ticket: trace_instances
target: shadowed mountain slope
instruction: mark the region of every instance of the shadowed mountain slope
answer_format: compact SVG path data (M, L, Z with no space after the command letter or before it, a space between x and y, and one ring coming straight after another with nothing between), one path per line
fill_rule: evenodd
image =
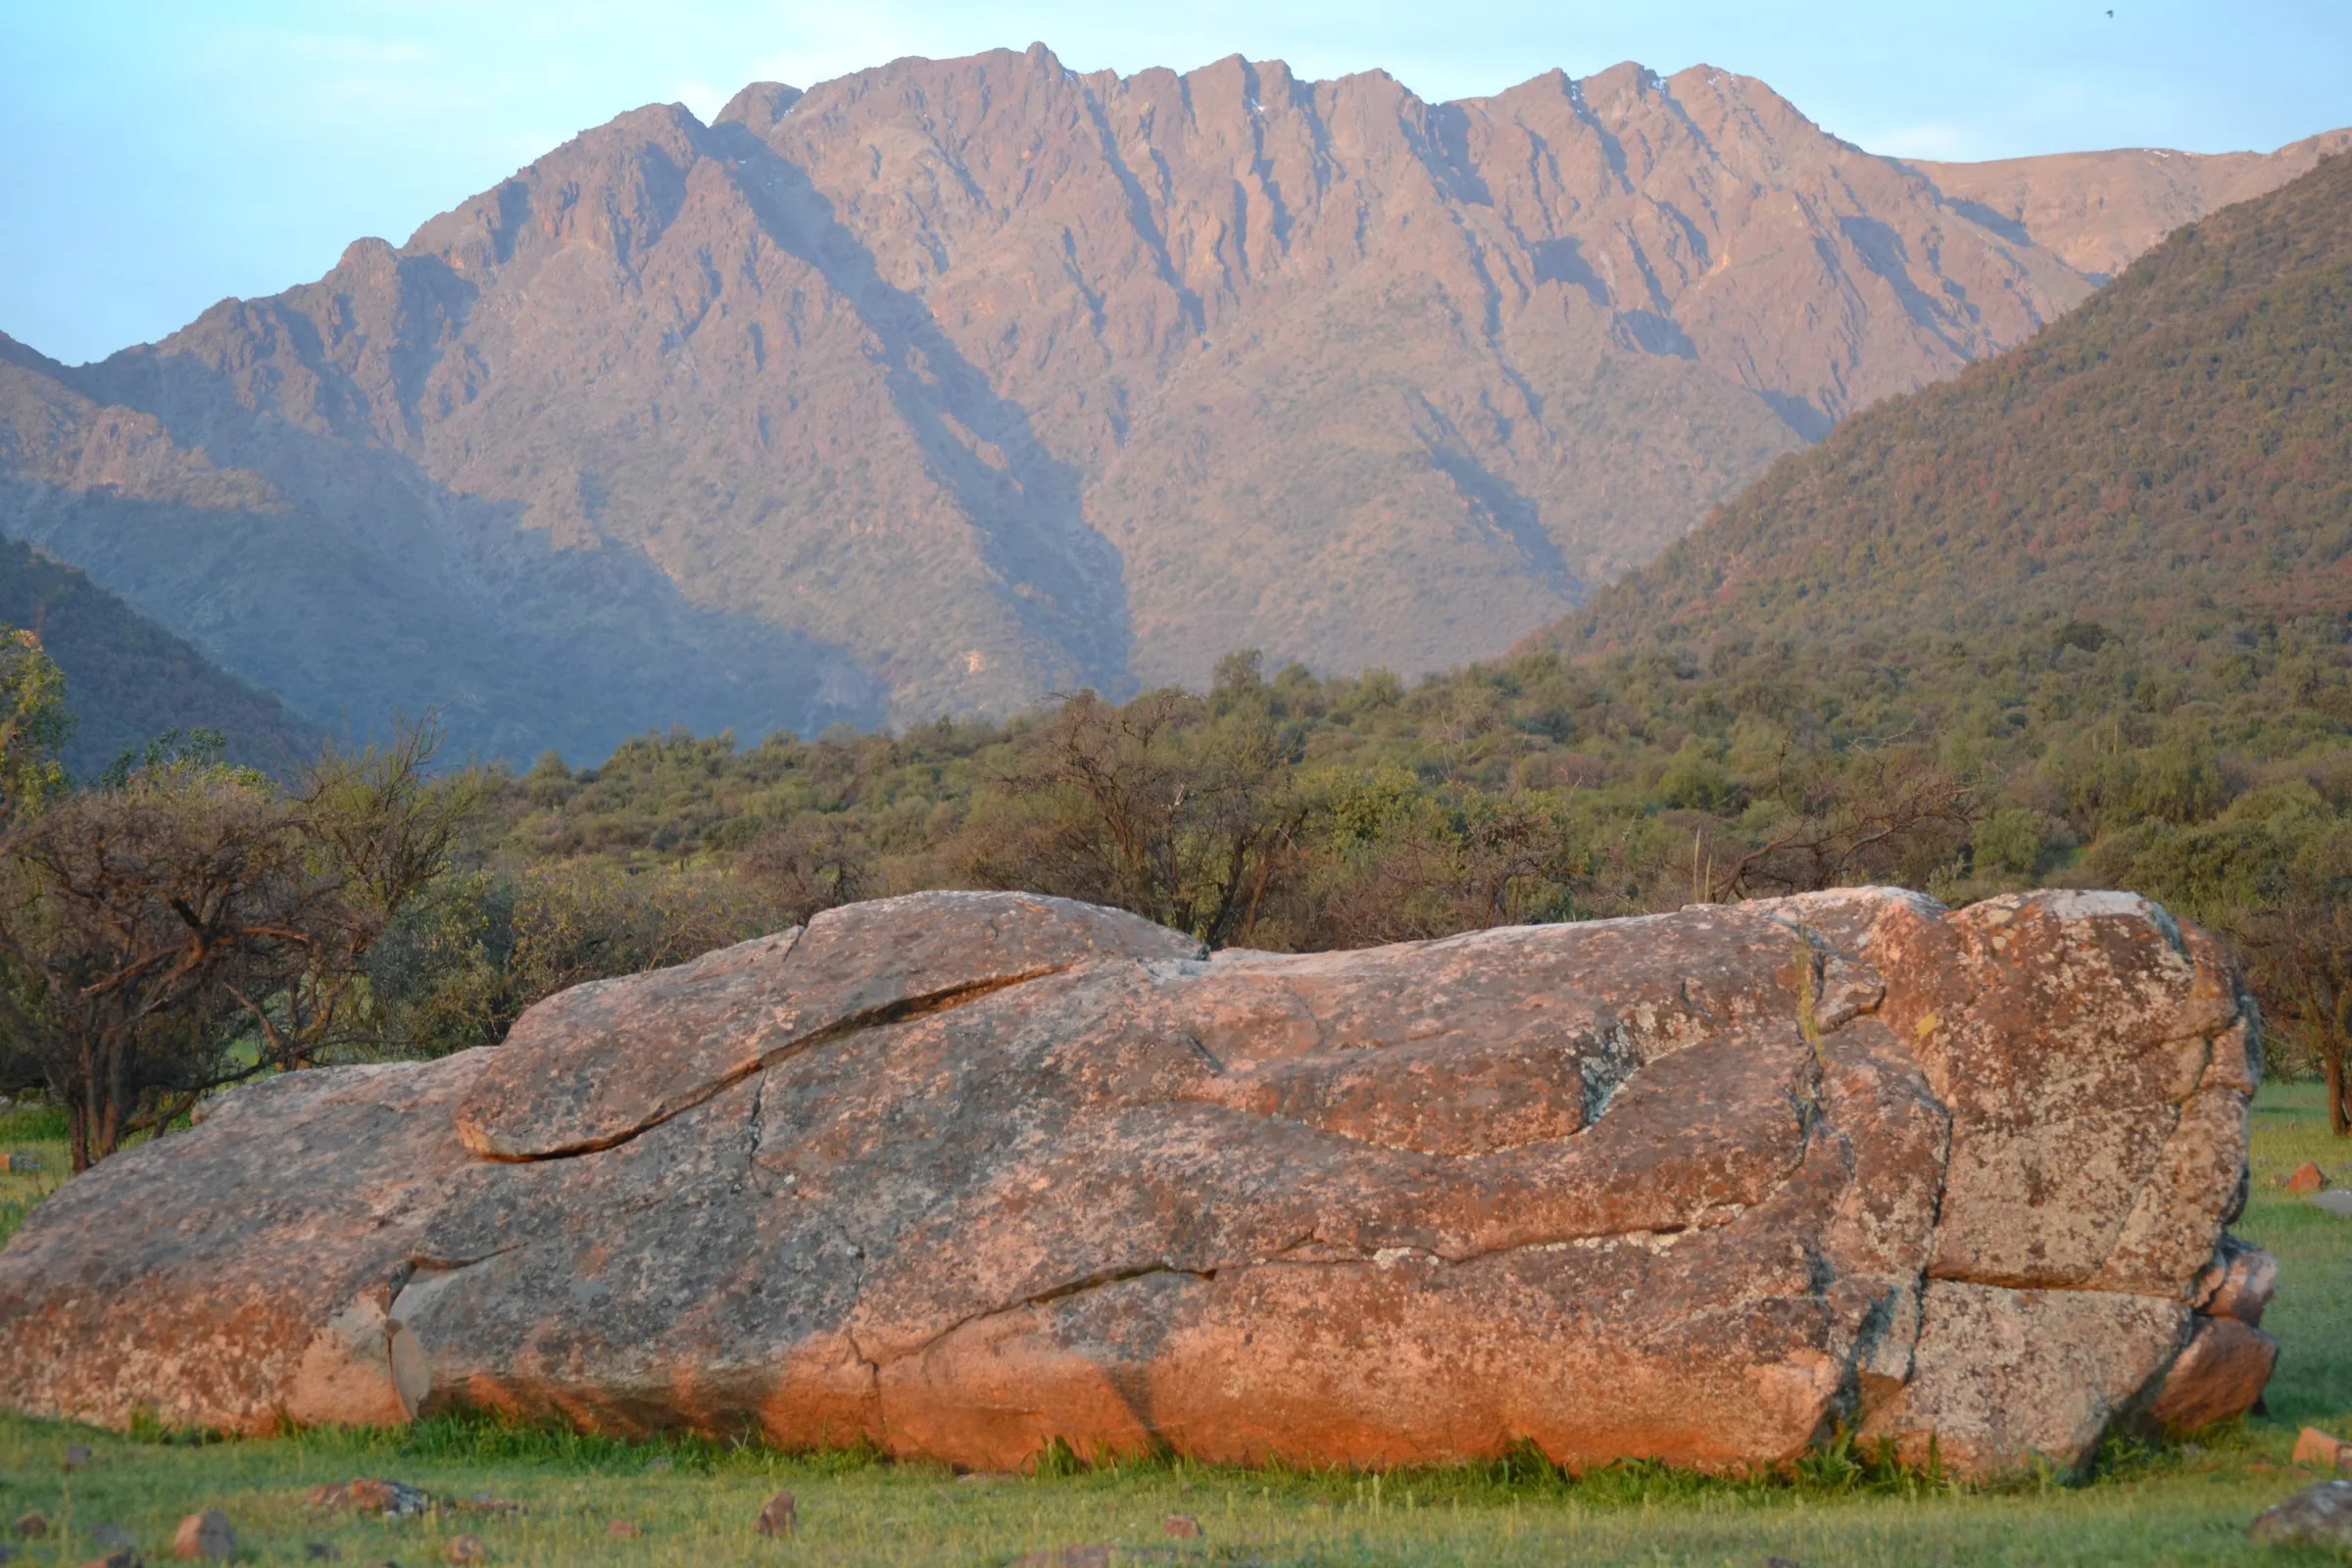
M1541 639L1580 650L1760 639L1904 639L1992 635L2086 620L2178 646L2224 645L2235 625L2352 612L2352 157L2329 158L2290 184L2177 232L2074 315L1998 359L1855 417L1815 450L1786 461L1654 564L1610 587Z
M87 778L167 730L210 728L222 734L229 759L281 773L316 754L320 733L286 710L276 698L226 673L193 648L90 582L83 572L42 558L23 542L0 540L0 624L33 629L67 678L67 703L77 720L63 757L73 774Z
M2034 229L2057 180L2011 217L1998 190L1950 199L1929 173L1831 137L1758 81L1699 67L1667 79L1629 64L1579 81L1553 72L1490 99L1433 106L1378 72L1320 83L1236 57L1189 74L1076 74L1041 47L947 62L906 60L815 87L750 86L709 126L676 105L636 110L579 137L393 246L364 239L322 279L263 300L224 302L171 338L73 370L14 355L57 429L12 460L0 530L35 540L317 718L444 707L459 745L518 757L549 745L591 755L648 724L746 730L1015 710L1054 691L1199 680L1234 647L1323 666L1429 669L1494 653L1666 546L1711 506L1857 409L2021 342L2094 287ZM115 425L139 432L144 490L88 480Z

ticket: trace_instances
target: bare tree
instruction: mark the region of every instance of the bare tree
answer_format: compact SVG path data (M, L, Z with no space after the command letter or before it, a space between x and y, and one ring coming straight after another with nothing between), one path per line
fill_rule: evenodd
M1118 708L1088 692L1066 699L1016 763L996 781L996 793L960 856L967 875L988 885L1021 887L1117 905L1221 947L1247 927L1287 861L1301 812L1284 785L1288 756L1280 729L1252 707L1212 715L1200 699L1162 690Z
M0 1004L16 1077L35 1076L67 1112L75 1170L113 1153L130 1134L165 1126L206 1092L256 1074L313 1063L351 1022L363 997L359 961L404 904L440 871L464 808L463 792L424 778L435 736L422 726L383 749L325 755L292 798L280 797L260 774L208 761L162 761L13 825L0 843L0 956L7 965Z
M736 870L775 902L783 919L801 925L817 912L872 896L875 883L875 858L869 847L845 822L841 813L804 811L782 826L762 834L737 856Z
M1928 752L1914 748L1861 747L1837 759L1797 760L1784 750L1772 793L1785 808L1763 842L1713 866L1708 896L1715 899L1809 891L1886 879L1922 885L1936 866L1957 855L1981 809L1970 784Z
M144 778L128 788L71 800L10 834L8 897L0 907L0 946L16 972L6 1000L8 1032L67 1112L75 1170L113 1152L129 1133L158 1124L205 1089L235 1076L232 1024L247 1011L243 997L276 991L299 970L307 889L298 847L281 807L246 780L222 773L201 778Z

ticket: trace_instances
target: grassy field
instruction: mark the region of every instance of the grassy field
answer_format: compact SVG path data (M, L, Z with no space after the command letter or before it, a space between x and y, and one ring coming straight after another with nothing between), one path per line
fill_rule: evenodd
M38 1509L54 1526L43 1539L8 1538L26 1564L74 1565L102 1555L100 1526L129 1534L152 1558L165 1554L175 1519L206 1505L224 1509L239 1532L242 1562L315 1561L314 1545L352 1565L441 1563L458 1536L477 1537L491 1564L1004 1564L1032 1552L1103 1544L1127 1546L1112 1561L1180 1564L2291 1564L2340 1561L2327 1554L2252 1548L2243 1536L2252 1514L2316 1478L2286 1461L2298 1426L2352 1430L2352 1225L2285 1197L2274 1182L2305 1158L2352 1177L2352 1148L2328 1137L2313 1091L2274 1085L2256 1106L2256 1196L2240 1229L2280 1256L2282 1289L2267 1322L2284 1346L2267 1415L2188 1444L2112 1446L2087 1484L1965 1490L1827 1462L1796 1478L1753 1483L1710 1481L1634 1465L1570 1481L1534 1464L1413 1473L1254 1473L1163 1462L1087 1472L984 1479L852 1454L804 1456L702 1444L628 1444L449 1420L402 1432L316 1432L275 1440L208 1444L135 1439L0 1415L0 1519ZM393 1522L309 1513L308 1489L357 1475L392 1477L423 1488L452 1504L420 1519ZM63 1162L54 1123L0 1116L0 1147L47 1155L38 1177L0 1176L0 1206L36 1200ZM763 1500L779 1487L795 1493L801 1528L788 1542L761 1541L751 1528ZM75 1442L94 1449L89 1467L67 1473L62 1455ZM483 1493L521 1510L471 1511L459 1503ZM1198 1539L1169 1537L1168 1515L1197 1520Z

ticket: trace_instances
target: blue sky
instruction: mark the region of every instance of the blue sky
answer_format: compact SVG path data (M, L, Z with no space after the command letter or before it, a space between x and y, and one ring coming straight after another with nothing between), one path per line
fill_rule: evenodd
M268 293L322 272L355 236L406 237L416 226L586 126L647 101L680 100L706 116L745 81L768 77L803 85L906 54L948 56L1043 40L1076 70L1194 67L1237 51L1321 77L1380 67L1430 99L1487 94L1557 66L1581 75L1630 58L1668 73L1700 62L1763 77L1827 128L1875 152L1970 159L2122 145L2263 149L2352 122L2352 4L2346 0L2121 1L1974 0L1967 5L1540 0L1180 0L1150 5L997 0L566 0L562 5L476 0L9 0L0 14L0 329L72 363L165 334L223 296Z

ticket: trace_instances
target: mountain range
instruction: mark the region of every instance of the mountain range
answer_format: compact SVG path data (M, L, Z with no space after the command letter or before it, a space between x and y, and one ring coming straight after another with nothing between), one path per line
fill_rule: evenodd
M72 368L0 337L0 532L37 544L318 725L364 728L435 708L462 749L519 758L548 747L593 757L648 725L760 731L1014 711L1056 690L1197 682L1235 648L1325 668L1432 669L1498 653L1666 548L1717 505L1864 406L1944 380L2073 310L2173 227L2301 174L2352 137L2338 130L2268 154L2089 153L1982 165L1902 163L1836 139L1757 80L1708 69L1544 74L1493 98L1430 105L1379 73L1315 83L1238 56L1189 74L1076 74L1044 50L901 62L808 90L755 83L707 124L674 104L623 114L392 244L361 239L318 283L216 307L164 341Z

